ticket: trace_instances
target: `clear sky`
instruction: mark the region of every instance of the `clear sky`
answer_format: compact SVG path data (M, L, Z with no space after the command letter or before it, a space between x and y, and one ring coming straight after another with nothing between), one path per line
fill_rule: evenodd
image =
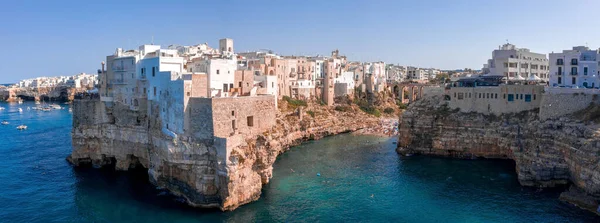
M73 75L82 72L95 72L102 61L118 47L129 49L152 42L165 46L172 44L189 45L207 42L210 46L218 47L218 38L233 38L236 52L263 49L270 49L283 55L314 54L327 55L336 48L351 60L370 61L383 61L396 64L447 69L473 68L480 69L494 49L508 40L519 47L530 48L533 52L548 53L587 44L592 48L600 48L600 20L598 16L600 0L563 1L555 0L441 0L381 1L377 0L357 1L350 0L254 1L233 0L157 1L108 0L98 1L21 1L4 1L0 7L0 41L3 51L0 55L0 83L11 83L22 79L40 76Z

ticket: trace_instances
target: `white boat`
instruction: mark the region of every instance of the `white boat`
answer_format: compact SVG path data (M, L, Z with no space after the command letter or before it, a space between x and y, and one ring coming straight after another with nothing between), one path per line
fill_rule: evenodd
M4 107L0 107L0 110L5 110L5 108Z
M23 101L22 100L18 100L18 104L23 104Z
M59 110L59 109L63 109L62 108L61 106L56 104L53 104L49 106L51 107L51 108Z
M19 113L20 112L23 112L23 109L22 108L18 108Z
M41 110L46 111L51 111L51 108L49 107L44 107L42 108L41 109Z
M42 104L38 101L36 101L35 104L37 105Z
M2 121L1 124L3 125L7 125L10 123L7 121Z
M27 126L25 125L20 125L16 128L19 130L26 130L27 128Z

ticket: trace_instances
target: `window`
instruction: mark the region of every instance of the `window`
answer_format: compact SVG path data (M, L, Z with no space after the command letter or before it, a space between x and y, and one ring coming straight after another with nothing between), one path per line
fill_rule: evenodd
M192 93L188 92L186 93L188 97L192 95L190 94Z
M235 132L236 128L236 121L234 120L231 121L232 125L232 128Z
M155 77L155 73L156 69L155 67L152 67L152 76Z
M562 80L562 78L560 77L558 77L558 84L561 84Z
M469 93L469 98L471 98L471 93Z
M223 92L227 92L228 90L228 85L227 84L223 84Z
M526 94L525 97L525 102L531 102L532 97L531 96L530 94Z
M508 94L508 101L514 101L514 95L512 94Z
M478 98L481 98L481 93L479 93L478 96Z
M274 82L270 82L272 83L272 88L274 88Z
M577 59L573 58L572 60L571 58L571 65L578 65L578 63Z
M588 73L588 67L584 67L584 75L587 75Z
M536 100L536 94L533 94L533 100Z
M523 94L520 94L520 99L523 100Z
M232 110L231 113L232 116L235 116L235 111Z
M220 70L218 68L216 71L216 74L220 74Z
M239 86L241 89L242 86L242 82L239 82Z
M248 127L253 127L254 125L253 120L253 116L248 116L247 119L247 123Z
M463 93L458 93L458 99L460 100L464 99L464 97Z
M131 74L131 78L133 79L134 78L134 74L132 72Z
M454 92L454 98L457 98L457 94L458 93Z
M503 94L503 99L506 99L506 94Z
M153 90L153 95L156 96L156 87L154 87Z
M562 67L558 67L558 75L562 75L563 74L562 69Z
M563 65L564 64L563 59L557 59L557 63L556 61L557 65Z
M233 83L232 83L228 86L230 86L229 89L233 89L234 87Z
M498 94L496 93L494 97L496 100L498 98Z
M575 85L576 83L576 79L574 76L572 79L572 84Z

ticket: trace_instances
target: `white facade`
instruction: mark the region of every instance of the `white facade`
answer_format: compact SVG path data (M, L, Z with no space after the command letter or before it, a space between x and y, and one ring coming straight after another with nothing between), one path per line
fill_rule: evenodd
M524 48L518 48L514 45L508 43L503 45L498 49L493 51L492 55L492 59L489 59L483 70L485 74L498 75L502 75L508 77L509 80L523 80L537 77L547 82L549 78L549 61L545 54L535 53L529 51L531 50Z
M237 69L237 61L235 58L231 59L221 58L215 58L211 59L207 59L195 60L189 65L188 71L192 72L196 72L205 73L208 75L208 80L210 92L211 97L222 96L224 97L229 96L229 90L234 88L234 84L235 72Z
M559 87L593 88L596 88L600 87L600 71L598 68L599 59L600 55L598 50L591 50L587 47L581 46L572 47L572 50L565 50L561 53L553 53L549 54L550 62L550 86Z
M408 67L407 70L407 78L412 80L419 81L428 80L429 78L428 72L422 69L414 67Z
M346 83L349 91L353 91L355 88L354 72L352 71L343 71L341 75L334 79L334 82L337 83Z

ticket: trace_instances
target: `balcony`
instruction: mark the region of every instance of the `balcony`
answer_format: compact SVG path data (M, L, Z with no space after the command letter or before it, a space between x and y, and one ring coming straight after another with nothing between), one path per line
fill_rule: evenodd
M140 80L146 80L147 76L146 74L141 74L140 76Z
M578 65L578 61L574 60L573 62L572 60L570 64L573 65Z
M123 85L128 84L122 79L112 79L114 80L109 80L108 83L110 85Z
M556 65L564 65L564 62L562 60L558 60L556 63Z
M126 69L122 66L115 66L113 67L112 68L113 72L124 72L125 70Z
M570 75L578 75L578 72L574 71L576 72L570 72Z

